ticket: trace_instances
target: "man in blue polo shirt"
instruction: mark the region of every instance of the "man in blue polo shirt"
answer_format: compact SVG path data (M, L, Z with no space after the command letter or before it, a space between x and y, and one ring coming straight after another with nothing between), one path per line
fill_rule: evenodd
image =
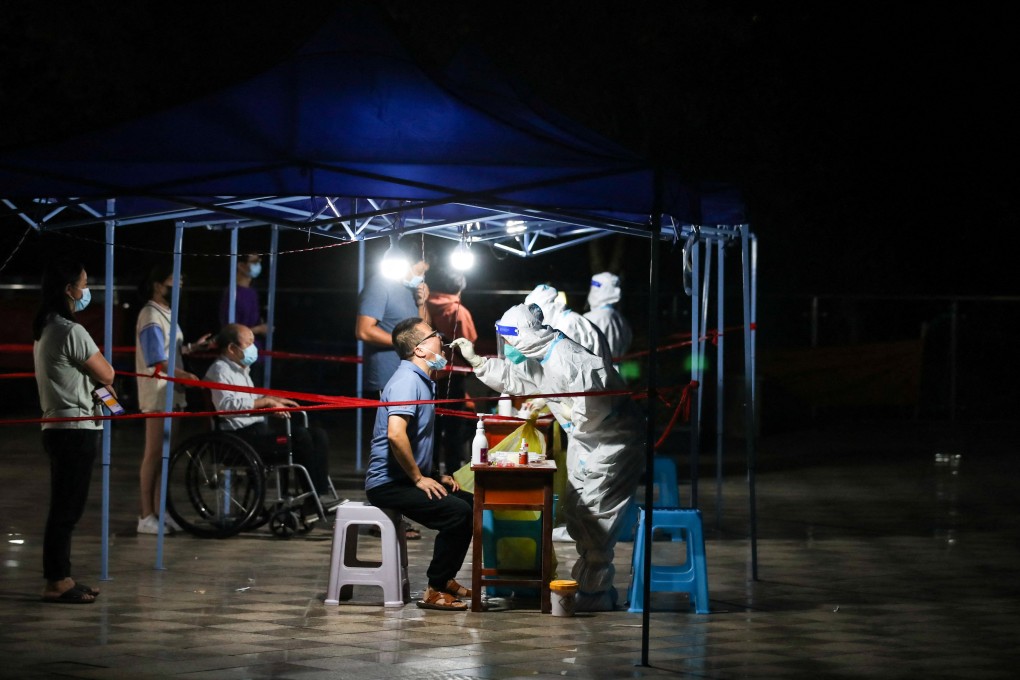
M367 498L372 505L395 509L412 520L437 531L432 560L427 570L428 585L418 606L422 608L452 611L465 611L468 605L461 599L471 597L471 591L458 583L454 578L462 566L472 538L473 495L462 490L452 476L433 477L435 404L400 404L379 406L377 412L365 485ZM392 332L393 346L402 361L383 389L381 402L410 402L435 400L435 384L429 376L430 370L441 370L445 365L440 334L418 318L412 317L399 322Z
M390 279L380 274L371 278L360 293L355 328L355 337L364 343L364 388L371 393L383 389L401 361L392 343L392 332L399 321L415 316L428 322L426 304L428 290L424 283L424 274L429 269L422 250L413 239L406 238L399 241L396 246L408 264L407 269L396 279Z

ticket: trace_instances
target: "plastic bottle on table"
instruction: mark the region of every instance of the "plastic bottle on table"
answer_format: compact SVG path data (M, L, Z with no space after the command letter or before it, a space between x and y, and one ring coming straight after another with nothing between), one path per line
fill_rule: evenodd
M518 465L527 465L529 461L528 460L528 456L529 450L528 443L526 439L522 438L519 453Z
M477 414L479 419L476 425L476 432L472 441L471 448L471 465L483 465L488 463L488 442L485 433L483 418L485 414Z
M514 411L512 401L508 398L509 394L503 393L499 396L505 397L497 402L497 414L501 416L510 417L514 416Z

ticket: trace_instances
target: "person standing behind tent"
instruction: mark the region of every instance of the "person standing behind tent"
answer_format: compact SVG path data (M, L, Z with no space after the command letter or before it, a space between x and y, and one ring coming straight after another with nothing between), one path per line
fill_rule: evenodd
M590 311L582 315L603 332L608 342L612 357L617 360L629 350L633 338L633 334L629 323L616 308L621 296L619 277L609 272L603 272L593 275L587 300Z
M602 331L589 320L565 306L556 288L546 284L540 284L525 298L524 305L535 304L542 310L542 324L561 332L567 337L602 359L608 367L612 367L613 363L608 341Z
M114 379L114 370L83 326L75 322L75 312L83 311L91 299L86 273L81 263L58 261L47 265L43 275L41 303L33 324L33 357L35 374L43 418L86 417L102 414L91 392L97 386L110 386ZM43 544L43 574L46 581L42 597L47 602L81 604L94 602L99 592L71 578L71 539L74 528L83 514L88 495L93 465L99 449L102 427L98 420L42 423L42 443L50 461L50 499Z
M164 375L167 368L172 336L175 359L174 377L195 380L199 378L184 369L183 356L194 350L204 350L208 345L209 333L193 344L185 345L180 325L171 335L171 304L174 281L172 265L167 261L153 267L140 290L147 301L140 311L136 325L135 369L138 374L151 375L155 369ZM140 507L137 529L138 534L156 535L159 527L157 515L160 503L160 485L164 418L147 418L145 422L145 440L142 460L139 471ZM165 411L168 381L151 377L137 377L139 409L145 414ZM185 386L174 384L172 409L179 410L185 407ZM179 526L167 515L165 533L181 530ZM172 424L172 430L177 431L176 419Z
M265 350L265 337L268 332L268 327L264 320L258 292L252 287L253 280L260 276L262 268L261 256L257 253L247 253L238 257L236 269L235 308L235 323L247 326L255 334L255 343L259 351ZM229 298L230 290L228 285L222 293L219 311L219 323L221 328L229 323ZM253 380L256 384L261 384L262 372L262 364L257 364L251 372Z
M392 249L398 252L386 254L402 255L408 266L394 278L387 278L380 273L370 278L360 295L354 335L364 343L364 389L377 397L397 369L401 360L394 348L392 332L398 323L407 318L415 317L428 320L427 302L429 291L423 279L429 267L424 255L423 242L408 238L399 240ZM420 531L405 522L405 534L408 539L416 540L421 538Z
M466 285L464 274L437 267L429 270L425 278L429 291L427 306L432 325L448 342L458 338L465 338L473 343L477 342L477 333L471 312L462 303L461 294ZM445 471L451 474L462 466L461 460L468 452L468 443L471 433L463 419L451 416L442 416L438 422L441 459L445 464ZM437 393L440 398L461 399L465 397L465 375L451 372L437 374ZM452 405L451 408L466 408L460 405Z
M400 360L394 348L391 334L397 323L406 318L415 317L427 320L428 316L426 302L430 294L423 278L429 267L418 241L410 239L397 241L396 248L409 264L406 269L395 278L388 278L380 274L371 277L360 294L355 330L356 338L364 342L365 390L380 392L398 367Z

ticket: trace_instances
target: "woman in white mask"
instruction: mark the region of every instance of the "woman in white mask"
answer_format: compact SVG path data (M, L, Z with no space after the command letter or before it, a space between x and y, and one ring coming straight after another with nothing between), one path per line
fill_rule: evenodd
M43 601L72 604L87 604L95 601L98 591L71 578L71 539L74 528L81 517L87 500L92 468L99 449L102 425L90 417L102 414L91 392L98 386L110 386L114 379L114 370L83 326L76 322L76 313L84 311L91 298L85 270L80 263L59 261L47 265L42 282L42 300L33 324L33 354L35 374L43 418L90 418L64 422L47 422L42 425L43 446L50 460L50 500L43 545L43 565L46 582L42 597Z

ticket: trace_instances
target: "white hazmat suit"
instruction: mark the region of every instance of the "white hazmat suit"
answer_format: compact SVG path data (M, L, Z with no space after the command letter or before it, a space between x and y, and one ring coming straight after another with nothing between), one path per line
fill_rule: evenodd
M621 295L618 277L610 272L603 272L593 276L587 301L590 311L582 315L603 332L608 342L612 356L617 359L623 356L629 350L633 337L630 325L614 305L619 302Z
M575 606L582 611L609 611L616 605L613 558L618 534L644 469L644 453L637 410L627 395L572 397L547 397L548 405L569 435L567 454L567 484L562 506L568 529L575 542L579 557L571 573L580 586ZM624 388L622 381L611 367L607 370L604 361L559 332L541 324L526 305L517 305L506 312L496 326L508 346L506 359L478 357L469 342L460 339L454 341L483 383L495 390L515 395L594 392Z
M524 305L536 304L542 310L543 318L542 323L561 332L567 337L606 361L608 366L612 366L613 355L607 338L600 328L583 316L566 307L560 298L557 289L545 284L539 284L525 299Z

